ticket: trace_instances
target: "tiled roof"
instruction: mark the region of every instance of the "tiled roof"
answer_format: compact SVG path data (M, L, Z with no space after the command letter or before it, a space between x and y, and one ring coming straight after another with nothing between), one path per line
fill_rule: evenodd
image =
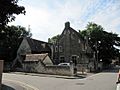
M49 51L50 51L49 43L41 41L36 40L31 38L26 38L30 46L32 52L40 53L44 51L44 52Z
M25 63L27 61L42 61L43 63L44 59L49 55L46 53L44 54L27 54L25 60L24 59Z

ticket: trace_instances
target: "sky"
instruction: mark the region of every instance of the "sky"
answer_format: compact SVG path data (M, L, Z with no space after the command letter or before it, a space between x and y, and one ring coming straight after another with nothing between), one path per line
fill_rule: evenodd
M32 37L32 38L48 42L48 38L50 38L56 35L61 34L64 28L64 26L65 22L69 21L72 28L74 28L76 31L85 29L88 22L93 22L97 24L102 26L104 29L106 31L115 33L120 34L120 0L19 0L19 5L21 5L25 7L26 11L26 15L18 15L16 16L16 20L13 22L9 23L9 25L20 25L26 27L27 30L29 25L30 25L31 33L33 34Z

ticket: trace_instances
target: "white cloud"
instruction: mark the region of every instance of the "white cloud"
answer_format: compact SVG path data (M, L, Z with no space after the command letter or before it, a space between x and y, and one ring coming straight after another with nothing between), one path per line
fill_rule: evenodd
M100 13L95 14L91 21L95 22L101 25L105 28L105 30L110 32L113 31L111 32L115 32L119 33L118 30L119 29L118 26L120 26L120 22L118 21L120 21L120 17L119 16L120 10L118 9L119 5L115 3L116 4L110 3L112 4L109 4L106 8L102 10L101 8Z
M118 32L118 26L120 26L120 20L119 15L120 11L119 8L120 4L119 0L115 2L114 0L106 0L104 3L104 0L62 0L60 1L56 0L52 0L51 2L48 0L43 1L39 0L36 0L36 2L34 2L28 1L30 2L25 1L21 3L21 5L23 4L26 8L27 14L26 12L26 16L22 15L17 16L16 21L11 23L12 24L19 24L23 26L28 27L28 25L30 25L32 30L33 36L33 38L40 39L38 40L43 40L47 41L48 38L61 33L64 28L64 24L66 21L70 21L73 28L77 30L80 29L84 29L87 24L87 23L92 21L101 25L107 30L109 31Z

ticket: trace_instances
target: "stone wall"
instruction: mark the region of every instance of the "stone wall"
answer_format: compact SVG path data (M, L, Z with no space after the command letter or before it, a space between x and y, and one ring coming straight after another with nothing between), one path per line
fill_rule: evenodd
M45 66L42 62L30 62L28 63L29 62L23 64L24 68L24 71L27 72L41 73L48 74L61 75L66 75L70 76L73 75L73 65L69 66L63 66L53 65L49 65Z
M79 64L77 64L77 71L80 72L95 72L95 65L94 60L91 60L91 61ZM101 65L99 62L98 67L100 67L101 70L102 68L102 63Z
M3 60L0 60L0 90L1 90L2 78L3 66Z
M44 72L50 74L63 75L69 75L67 76L71 75L69 76L73 75L72 68L69 67L71 66L59 66L55 65L57 66L46 66L45 71L47 72Z
M17 53L17 55L22 55L20 54L24 55L29 54L31 53L31 49L29 44L26 38L24 38L19 47Z

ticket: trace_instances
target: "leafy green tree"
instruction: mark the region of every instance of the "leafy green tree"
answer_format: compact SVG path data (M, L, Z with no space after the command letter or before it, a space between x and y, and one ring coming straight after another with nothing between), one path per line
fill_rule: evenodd
M19 6L18 3L19 0L0 0L0 28L3 28L7 23L12 21L15 20L15 13L17 15L21 14L25 14L25 8L23 6Z
M89 23L86 28L85 30L81 31L80 32L80 33L84 38L85 36L88 37L90 47L96 52L96 56L99 62L100 59L103 59L101 60L105 63L103 64L108 64L112 62L110 61L119 55L119 50L114 46L120 46L120 37L118 37L118 35L114 33L110 32L108 32L104 31L103 27L94 23Z
M28 36L30 35L30 32L25 30L25 28L20 26L7 26L8 23L14 21L15 19L15 15L24 14L25 14L26 11L25 10L24 6L19 6L18 3L19 0L0 0L0 59L3 58L1 59L7 60L11 60L15 57L14 53L15 53L19 43L21 37Z
M20 44L22 39L24 38L22 37L31 37L32 35L30 32L30 30L27 31L25 27L19 26L6 26L2 31L0 34L0 52L1 50L0 55L3 55L0 57L7 61L11 61L12 60L16 57L16 53L18 48Z
M48 38L48 42L51 43L55 44L59 38L60 37L59 33L58 35L51 37L53 38Z

